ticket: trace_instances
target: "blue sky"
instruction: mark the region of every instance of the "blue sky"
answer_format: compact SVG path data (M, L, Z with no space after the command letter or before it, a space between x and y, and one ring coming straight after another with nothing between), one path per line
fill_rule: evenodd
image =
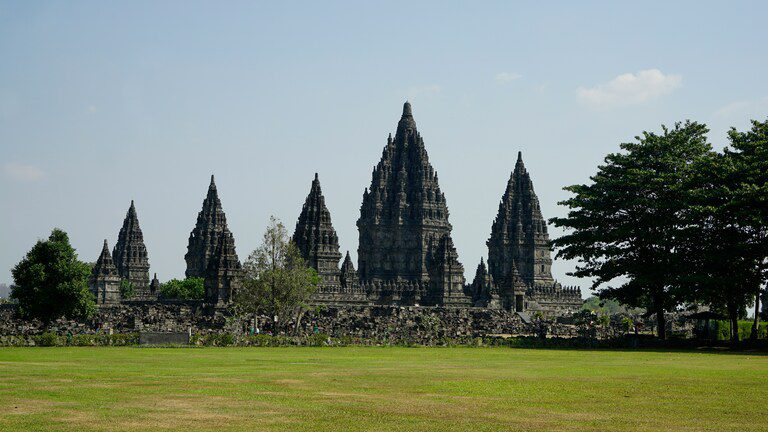
M131 199L135 200L152 267L161 280L183 276L187 240L213 172L241 260L257 246L271 213L279 217L292 230L314 174L318 172L342 249L356 253L358 239L355 225L364 189L406 99L412 101L414 114L448 202L455 243L469 278L486 250L485 242L518 150L522 151L547 219L565 212L556 203L567 196L562 186L587 181L605 155L644 130L658 131L661 125L691 118L709 124L713 145L722 148L728 127L746 128L750 119L768 116L767 3L763 2L512 2L216 2L0 2L0 282L11 282L10 269L36 241L55 227L66 229L83 260L95 261L105 237L112 247ZM566 275L574 264L557 260L552 271L564 284L589 285Z

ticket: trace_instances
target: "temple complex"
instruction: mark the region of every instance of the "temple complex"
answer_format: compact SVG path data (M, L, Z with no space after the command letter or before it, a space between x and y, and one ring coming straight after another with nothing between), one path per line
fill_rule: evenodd
M537 312L554 315L574 312L581 307L580 289L573 287L562 287L551 275L551 255L545 220L520 152L501 201L488 243L488 267L482 258L471 285L464 282L464 270L453 243L446 199L439 186L437 173L429 162L423 139L417 129L410 104L406 101L394 138L390 134L379 163L373 169L371 187L365 189L357 226L359 231L358 267L356 271L348 252L340 270L338 240L316 176L297 223L293 239L307 261L323 278L314 299L316 303L404 305L501 308L517 312Z
M348 251L342 263L338 237L316 173L297 220L292 239L308 266L314 268L320 277L319 287L310 300L316 304L374 306L436 306L458 308L505 309L526 318L532 313L551 316L568 315L580 309L582 302L578 287L564 287L551 277L552 262L546 223L529 174L519 152L491 228L487 261L482 257L471 283L465 282L464 269L453 242L446 198L440 187L437 173L429 161L423 138L418 131L410 103L405 102L394 136L389 135L380 160L373 170L370 186L364 190L357 224L359 235L357 270ZM204 277L205 303L219 307L228 307L240 287L243 269L236 252L234 238L228 227L212 175L210 184L195 226L190 234L186 254L186 277ZM156 298L160 285L156 275L149 284L147 255L133 201L113 252L116 275L132 283L139 300ZM112 261L106 248L97 262L92 279L92 289L102 303L119 300L119 289L115 298L114 278L109 267Z

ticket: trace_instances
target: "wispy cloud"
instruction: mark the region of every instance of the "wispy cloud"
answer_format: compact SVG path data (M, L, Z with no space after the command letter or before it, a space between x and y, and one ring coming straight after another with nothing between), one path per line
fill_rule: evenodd
M4 174L11 180L22 182L33 182L41 180L46 176L45 172L36 166L13 163L6 163L3 167Z
M750 117L756 119L762 119L768 116L768 97L756 100L747 100L731 102L717 110L714 114L715 118L728 119L736 117Z
M580 100L587 105L596 108L607 108L640 104L654 100L660 97L671 93L682 84L682 75L666 74L657 69L641 70L635 74L631 73L626 73L618 76L606 83L599 84L593 87L579 87L576 92Z
M500 72L495 77L495 81L499 84L507 84L518 79L522 78L522 75L518 73L504 72Z
M432 96L440 93L442 90L441 86L434 84L429 85L411 87L406 91L408 100L413 100L421 96Z

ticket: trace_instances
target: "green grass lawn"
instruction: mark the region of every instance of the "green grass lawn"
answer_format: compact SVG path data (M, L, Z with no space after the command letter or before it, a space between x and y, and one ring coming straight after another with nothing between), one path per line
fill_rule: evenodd
M768 431L768 356L759 354L551 350L497 348L358 348L212 348L190 349L115 348L0 348L0 431L124 431L129 430L290 431L382 431L641 430L711 430Z

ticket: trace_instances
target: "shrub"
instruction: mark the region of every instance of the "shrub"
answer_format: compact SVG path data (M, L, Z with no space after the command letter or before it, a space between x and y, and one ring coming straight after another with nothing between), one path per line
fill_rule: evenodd
M36 345L40 346L49 347L62 345L57 334L50 332L46 332L34 338Z
M331 338L327 334L321 333L317 333L309 336L306 341L308 346L328 346L327 341Z
M717 320L710 322L712 337L717 340L730 340L730 322L726 320ZM745 340L750 338L753 321L751 320L740 320L738 323L739 340ZM768 323L764 322L761 322L758 329L758 338L763 339L768 338Z
M121 280L119 285L119 289L121 298L125 299L129 299L133 297L135 293L134 287L132 283L128 280Z

